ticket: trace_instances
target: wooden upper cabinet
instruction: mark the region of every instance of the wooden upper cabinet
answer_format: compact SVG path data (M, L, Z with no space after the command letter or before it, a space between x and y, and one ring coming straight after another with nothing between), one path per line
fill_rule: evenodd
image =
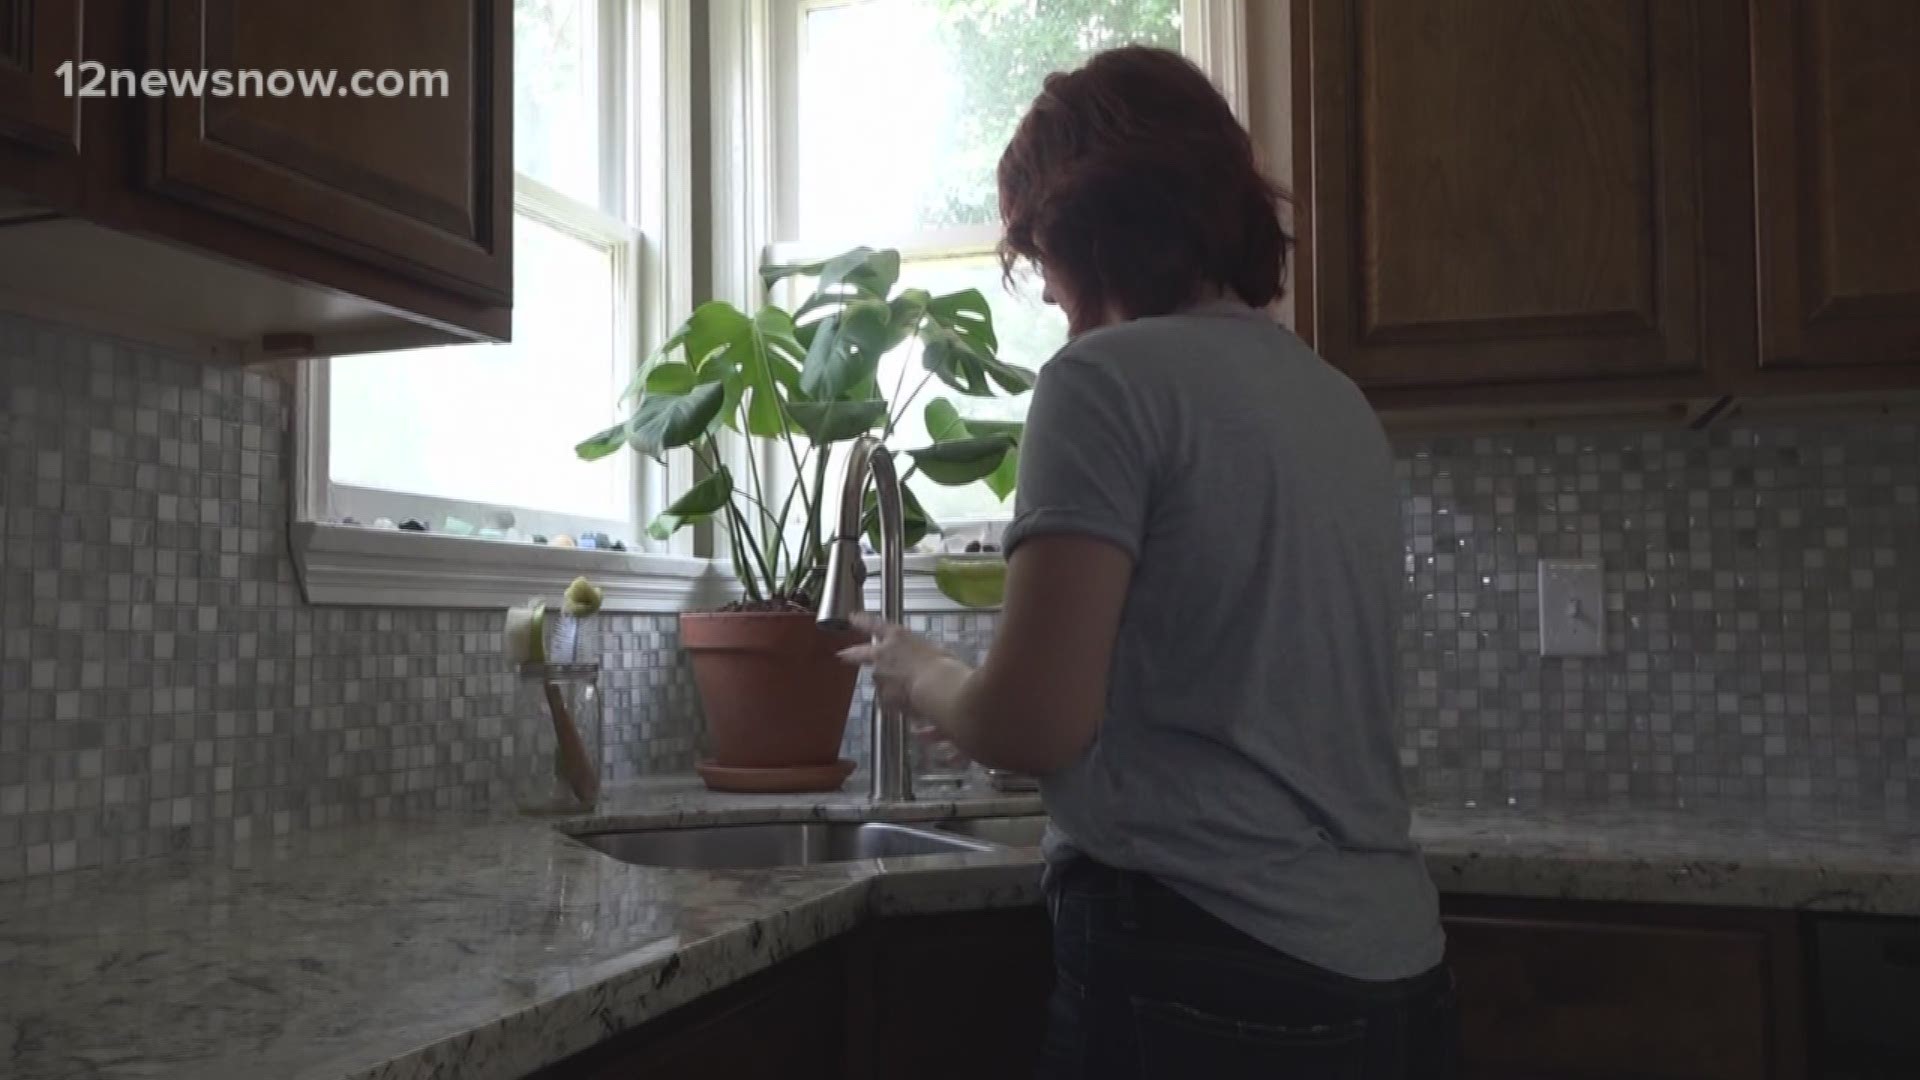
M152 66L172 70L335 72L340 82L330 95L172 96L152 102L144 168L150 187L325 251L355 259L482 301L504 301L511 295L511 0L158 0L146 6ZM345 83L360 72L446 72L443 89L419 96L356 96Z
M1473 402L1472 388L1548 388L1631 380L1639 387L1683 393L1703 386L1716 343L1706 324L1710 177L1703 152L1705 116L1717 94L1737 109L1745 72L1703 48L1705 16L1726 17L1725 0L1304 0L1295 51L1307 66L1296 82L1306 168L1309 325L1320 351L1385 403Z
M78 198L78 164L81 145L80 98L68 95L57 71L62 64L82 61L84 0L0 0L0 172L28 194L63 205Z
M1900 378L1911 384L1920 365L1920 146L1920 4L1910 0L1752 0L1760 311L1760 373L1751 386L1844 390Z

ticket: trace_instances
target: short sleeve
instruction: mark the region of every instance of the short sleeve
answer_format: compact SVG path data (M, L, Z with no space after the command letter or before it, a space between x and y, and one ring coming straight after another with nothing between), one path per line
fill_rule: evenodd
M1120 371L1097 358L1067 352L1041 369L1021 442L1015 517L1003 536L1003 549L1009 555L1024 541L1037 535L1078 534L1111 542L1138 559L1146 529L1154 461L1149 449L1150 435Z

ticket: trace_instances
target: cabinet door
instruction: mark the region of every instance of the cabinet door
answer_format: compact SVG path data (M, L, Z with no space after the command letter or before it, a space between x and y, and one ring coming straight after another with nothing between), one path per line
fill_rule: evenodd
M709 994L582 1053L533 1074L532 1080L845 1080L847 974L839 946L830 944L780 963L736 985Z
M1790 918L1768 918L1771 913L1627 911L1598 906L1486 902L1484 909L1454 901L1446 926L1449 959L1457 976L1467 1076L1480 1080L1780 1080L1805 1076L1797 941Z
M1728 107L1702 98L1744 85L1742 70L1708 71L1726 49L1702 47L1716 20L1741 14L1723 0L1308 0L1296 37L1306 50L1309 136L1313 324L1321 353L1372 391L1700 376L1713 341L1704 320L1706 229L1703 112Z
M78 156L80 148L80 97L67 94L67 85L57 72L62 64L82 62L83 0L0 0L0 188L9 188L66 206L78 200ZM80 72L69 69L76 91L85 83Z
M1874 366L1908 365L1910 377L1920 374L1920 313L1920 135L1920 6L1914 0L1753 0L1761 331L1760 367L1764 373L1825 373L1784 379L1810 389L1849 389L1849 377Z
M1053 975L1050 923L1043 908L898 917L879 923L860 943L852 962L870 972L870 980L853 1001L853 1030L871 1033L870 1059L856 1055L847 1074L855 1080L944 1080L1031 1076L1044 1037Z
M396 271L410 278L484 300L507 300L511 284L511 13L509 0L157 0L149 6L148 33L156 67L233 73L238 94L167 97L152 103L145 178L154 189L319 248ZM338 80L330 93L275 96L244 81L283 73L330 73ZM357 96L350 81L360 73L425 73L418 95Z

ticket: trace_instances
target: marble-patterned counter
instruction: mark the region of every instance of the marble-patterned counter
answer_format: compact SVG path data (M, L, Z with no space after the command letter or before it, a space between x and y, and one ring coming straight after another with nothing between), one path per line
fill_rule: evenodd
M216 855L186 856L5 884L0 899L0 1075L26 1080L78 1077L161 1079L516 1078L882 914L1020 905L1038 899L1038 858L1033 850L925 856L780 870L710 872L651 869L621 864L567 838L546 821L454 816L362 824L268 840ZM1430 810L1415 824L1440 887L1455 892L1920 913L1920 830L1904 824L1778 823L1700 812ZM990 796L874 808L855 798L717 797L685 786L621 788L590 824L595 828L808 818L917 820L1037 811L1034 797Z
M1430 872L1443 893L1605 901L1693 904L1920 916L1920 822L1902 817L1870 820L1813 813L1772 816L1747 808L1708 805L1694 808L1461 809L1432 807L1415 813L1414 834L1423 847Z

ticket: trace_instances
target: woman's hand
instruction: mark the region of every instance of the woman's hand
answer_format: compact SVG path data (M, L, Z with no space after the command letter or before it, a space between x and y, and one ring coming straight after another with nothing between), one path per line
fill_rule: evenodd
M867 612L852 616L853 626L872 635L872 643L845 649L838 655L849 663L872 666L877 695L884 704L905 709L944 727L946 716L959 689L972 669L929 640Z

